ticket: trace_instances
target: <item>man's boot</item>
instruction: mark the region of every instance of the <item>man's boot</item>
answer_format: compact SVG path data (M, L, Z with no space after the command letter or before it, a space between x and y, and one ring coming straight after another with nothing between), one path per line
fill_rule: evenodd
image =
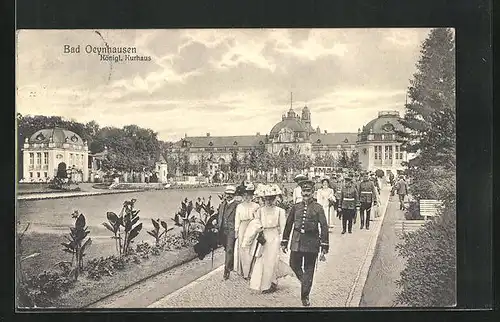
M305 297L303 297L302 300L302 305L306 307L310 306L310 304L309 297L307 296Z

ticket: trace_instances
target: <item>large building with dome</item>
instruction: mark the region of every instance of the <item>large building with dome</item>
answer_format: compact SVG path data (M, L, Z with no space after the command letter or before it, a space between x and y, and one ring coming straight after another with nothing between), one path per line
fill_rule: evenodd
M30 137L25 139L23 150L23 182L48 182L56 176L58 167L61 163L65 164L73 182L84 182L88 181L89 174L88 159L88 145L79 135L71 131L56 127L49 129L43 129L36 132Z
M379 112L377 117L360 128L357 133L331 132L312 126L311 110L306 105L298 115L291 107L281 120L273 126L268 134L257 133L253 135L233 136L213 136L209 133L204 136L186 136L174 144L168 152L179 156L188 154L190 163L197 163L203 158L210 161L210 166L212 170L230 161L233 153L237 153L238 157L242 157L250 151L255 150L267 151L273 154L297 153L309 156L314 159L318 156L331 155L337 158L343 150L349 153L357 151L363 170L373 171L377 169L396 171L403 169L401 162L407 160L406 152L401 150L401 144L396 141L396 130L402 130L402 126L399 121L400 117L398 111L387 111Z

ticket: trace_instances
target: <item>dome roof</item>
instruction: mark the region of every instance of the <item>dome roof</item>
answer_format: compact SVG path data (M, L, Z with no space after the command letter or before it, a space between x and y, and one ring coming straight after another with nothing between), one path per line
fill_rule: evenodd
M277 133L283 129L284 128L288 128L292 130L294 132L307 132L307 129L298 119L286 118L285 119L278 123L271 129L270 134L273 135Z
M395 111L386 111L384 112L379 112L378 117L375 119L369 122L363 127L362 132L363 134L367 134L371 133L375 134L394 133L395 130L402 131L405 129L400 122L399 112Z
M36 132L29 138L29 143L47 143L52 142L56 144L70 143L70 144L83 146L84 143L81 137L77 134L71 131L65 129L57 128L58 127L50 129L43 129Z

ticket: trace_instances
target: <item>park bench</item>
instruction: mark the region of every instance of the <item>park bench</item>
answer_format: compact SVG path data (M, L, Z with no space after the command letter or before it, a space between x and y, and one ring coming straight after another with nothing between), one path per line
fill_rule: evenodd
M427 222L424 220L400 220L395 222L395 228L396 232L406 233L415 231L424 225Z
M425 220L429 220L427 219L432 218L438 215L439 211L442 206L442 201L438 200L428 199L421 199L419 203L420 215L425 218L423 219Z

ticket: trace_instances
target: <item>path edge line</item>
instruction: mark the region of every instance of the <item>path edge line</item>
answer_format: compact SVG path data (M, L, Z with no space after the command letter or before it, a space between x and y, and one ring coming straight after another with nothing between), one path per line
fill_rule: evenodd
M391 195L389 193L380 217L380 223L377 228L375 234L371 238L365 254L365 257L361 266L358 271L354 282L349 293L346 303L346 307L359 307L361 300L363 290L367 280L367 276L372 263L375 251L380 233L385 217Z

